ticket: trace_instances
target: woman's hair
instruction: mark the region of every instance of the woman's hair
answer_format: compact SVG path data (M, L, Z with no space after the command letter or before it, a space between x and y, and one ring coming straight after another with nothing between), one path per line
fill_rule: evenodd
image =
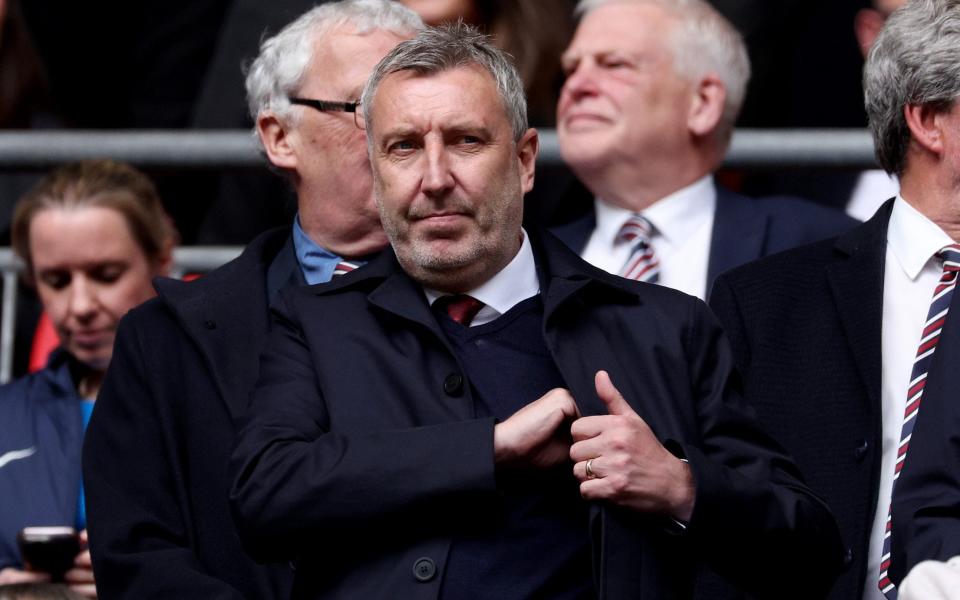
M30 227L35 214L47 209L73 209L89 207L111 208L121 214L127 223L132 236L150 263L156 264L166 259L178 237L171 220L163 208L158 192L149 178L138 170L127 164L110 160L90 160L68 164L58 168L38 182L17 204L13 219L11 235L14 251L26 263L28 277L32 274L33 266L30 244Z

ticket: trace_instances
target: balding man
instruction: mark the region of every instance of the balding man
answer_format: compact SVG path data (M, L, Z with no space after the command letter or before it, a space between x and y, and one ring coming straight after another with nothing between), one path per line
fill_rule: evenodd
M703 0L583 0L577 8L582 20L562 59L567 76L558 108L558 133L562 158L596 197L595 212L554 232L587 261L610 272L645 281L653 281L705 299L717 274L770 253L840 233L853 225L854 221L836 212L790 198L751 199L717 187L712 174L722 163L745 92L750 68L742 38L725 19Z

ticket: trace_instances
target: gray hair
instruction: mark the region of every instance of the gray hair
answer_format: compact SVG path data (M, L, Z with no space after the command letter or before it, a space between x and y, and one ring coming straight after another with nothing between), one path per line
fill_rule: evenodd
M247 69L246 86L249 112L255 123L260 114L268 110L284 118L291 118L291 106L287 97L297 92L313 55L315 41L331 30L346 25L352 25L359 34L380 30L389 31L403 36L412 35L423 28L423 23L415 13L399 3L388 0L343 0L314 7L286 26L278 33L262 42L259 54Z
M602 6L615 3L649 4L662 8L678 17L678 26L671 29L670 42L675 71L683 77L695 80L709 73L715 74L725 85L726 97L718 132L721 139L728 141L743 104L751 72L750 62L745 43L742 36L731 23L712 6L704 0L579 0L575 14L580 17Z
M870 51L864 69L863 81L866 111L874 141L877 160L888 173L902 175L906 166L906 155L911 135L904 114L904 108L909 105L948 109L960 96L960 0L912 0L890 16Z
M515 141L519 141L528 128L527 109L523 83L509 55L495 47L490 39L476 28L462 23L424 29L413 39L402 42L381 60L374 70L364 90L361 101L364 119L368 129L372 126L371 117L372 101L382 80L388 75L402 71L412 71L421 75L437 73L466 66L477 65L487 71L493 78L510 122Z

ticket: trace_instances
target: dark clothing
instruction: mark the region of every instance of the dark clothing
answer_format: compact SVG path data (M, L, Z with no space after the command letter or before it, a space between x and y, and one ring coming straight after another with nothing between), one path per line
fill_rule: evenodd
M420 288L400 268L391 252L362 268L327 284L283 294L275 309L275 324L261 362L261 375L231 461L235 477L230 499L245 546L263 558L294 558L296 565L295 598L436 598L444 575L451 541L475 520L495 517L499 495L493 459L494 418L473 418L474 392ZM607 413L595 393L594 374L603 368L655 433L673 452L688 459L697 488L696 505L686 533L672 535L663 516L631 512L602 503L590 503L588 535L595 591L600 598L690 598L697 569L704 562L758 594L781 599L802 591L788 583L805 564L805 599L828 587L842 560L839 537L826 506L806 489L790 459L755 424L735 392L731 354L717 324L702 302L670 289L625 280L589 266L550 236L531 235L544 309L541 333L556 365L584 416Z
M23 568L16 538L18 531L27 526L63 526L74 527L77 521L78 498L80 490L80 456L83 437L82 398L77 394L71 371L71 357L66 351L58 350L52 354L46 368L0 387L0 569L10 567Z
M794 249L741 267L717 278L710 302L728 335L744 380L744 396L756 409L762 423L792 455L811 488L827 501L837 518L847 549L847 570L832 589L829 599L844 600L862 597L872 522L877 502L881 460L881 335L886 234L893 202L888 202L867 222L839 238Z
M468 589L472 597L506 599L548 598L558 600L593 599L588 538L588 506L580 497L577 480L570 476L570 464L543 472L523 473L513 477L499 477L498 484L502 494L497 517L486 522L482 519L453 540L447 560L440 598L460 600ZM438 319L470 385L475 404L472 418L489 417L504 420L531 401L564 384L542 337L543 306L539 295L521 302L493 322L474 327L461 326L442 313Z
M131 311L120 323L113 359L89 426L84 451L84 471L93 562L100 598L286 598L290 576L287 566L258 567L242 551L229 513L227 463L234 436L234 416L245 406L247 395L257 377L259 348L268 330L268 278L278 285L296 282L298 274L287 227L260 236L237 259L191 283L162 279L155 281L160 296Z
M753 198L737 194L718 186L714 221L711 235L706 287L708 294L717 276L725 271L773 253L840 234L855 226L857 221L840 212L793 198L783 197ZM551 231L578 254L582 253L596 224L595 216L593 212L585 217Z
M960 291L954 290L946 322L930 365L919 412L910 442L906 460L897 482L893 506L890 577L897 585L916 564L925 560L945 561L960 554L960 404L958 400L956 372L960 362Z

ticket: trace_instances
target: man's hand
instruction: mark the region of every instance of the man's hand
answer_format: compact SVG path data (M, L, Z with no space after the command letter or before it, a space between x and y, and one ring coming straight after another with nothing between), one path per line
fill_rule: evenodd
M87 598L96 598L97 596L91 559L90 552L88 548L88 541L87 530L80 531L80 539L82 550L75 559L73 568L66 572L64 576L64 580L71 590Z
M644 512L660 513L682 521L689 521L692 514L695 497L695 485L688 465L673 455L659 442L643 419L633 410L613 384L605 371L599 371L595 378L597 394L607 407L609 415L584 417L572 423L571 432L574 442L570 449L570 458L575 461L574 474L581 482L580 490L583 498L608 500L618 505Z
M570 448L570 440L568 430L564 425L579 417L579 411L570 392L562 388L555 388L537 400L527 405L494 427L494 446L495 462L498 467L522 467L545 468L561 464L567 460Z

